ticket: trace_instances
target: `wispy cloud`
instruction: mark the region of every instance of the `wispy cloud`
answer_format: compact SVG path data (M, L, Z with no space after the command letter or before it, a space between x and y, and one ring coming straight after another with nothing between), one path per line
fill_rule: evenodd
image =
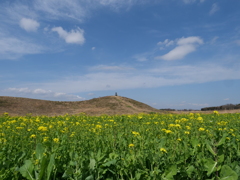
M131 71L135 69L131 67L121 66L117 66L101 65L97 65L99 66L94 66L89 69L91 71L115 71L113 72L120 71Z
M183 2L187 4L195 2L197 0L183 0Z
M65 31L62 27L56 27L51 29L53 30L51 31L57 32L61 38L65 40L66 43L80 44L80 45L84 44L85 40L84 35L84 30L83 30L79 28L75 29L77 30L72 30L69 32Z
M142 3L146 3L146 1L142 0L88 0L90 1L82 0L37 0L33 2L33 8L39 11L43 12L46 17L56 19L62 18L64 19L68 18L77 20L81 22L82 22L91 15L91 11L102 7L108 7L112 9L119 10L119 9L127 7L128 8L136 4Z
M37 31L37 30L40 25L38 22L32 19L24 18L22 18L19 23L20 27L29 32L32 31Z
M96 72L90 72L87 74L80 76L71 77L57 81L36 85L44 89L50 89L56 92L59 88L63 92L67 93L90 92L105 90L131 89L138 88L149 88L156 87L177 85L199 83L209 82L216 81L234 79L240 79L239 71L237 66L233 68L227 68L227 67L214 64L199 64L195 66L191 65L173 66L159 66L159 67L141 70L119 72L104 71Z
M209 13L211 15L215 14L216 12L220 10L220 8L218 4L216 3L215 2L212 6L212 7Z
M193 2L198 2L198 0L184 0L182 1L186 4L195 3ZM200 3L202 3L206 0L200 0Z
M156 59L171 60L176 60L184 58L186 55L196 50L197 45L202 44L203 44L203 40L199 37L195 36L190 36L192 37L183 38L185 37L179 38L181 39L176 40L177 47L176 47L172 50L166 54L164 55L155 57ZM158 45L162 45L168 46L174 44L174 41L170 41L167 39L163 42L158 43Z
M172 40L166 39L166 40L162 42L158 42L157 45L165 45L167 47L174 44L174 41Z
M236 40L236 42L235 40L236 44L240 46L240 40Z
M4 95L13 96L11 95L16 96L26 97L42 99L57 100L69 100L74 101L79 100L83 100L85 99L81 97L76 95L69 94L56 92L52 92L51 90L38 89L20 88L10 88L2 90L2 92Z
M43 13L44 17L50 19L64 19L68 18L73 19L80 21L83 21L86 16L87 16L88 12L89 9L87 5L89 3L84 3L84 1L80 0L81 1L75 0L36 0L35 2L34 0L32 7L36 10Z
M178 46L166 54L162 56L158 57L157 58L157 59L170 60L176 60L184 58L186 55L196 50L196 48L192 45L180 45L182 46Z
M217 36L216 36L212 38L210 42L210 44L214 44L217 40L218 39L220 38Z
M10 36L6 34L1 34L0 32L0 59L15 59L27 54L36 54L41 53L45 51L45 48L40 45L36 44L33 42L27 39L22 39Z

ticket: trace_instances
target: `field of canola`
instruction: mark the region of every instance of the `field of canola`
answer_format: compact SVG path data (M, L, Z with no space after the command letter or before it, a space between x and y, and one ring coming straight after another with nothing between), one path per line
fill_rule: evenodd
M167 180L173 179L180 180L185 180L189 179L196 180L216 179L225 180L236 180L240 178L240 114L220 114L216 111L211 114L187 114L175 115L151 114L123 115L109 116L105 115L99 116L89 116L82 114L75 116L68 115L51 117L43 116L35 116L27 115L23 117L16 117L10 116L6 113L0 116L0 180L18 179L39 180L58 180L62 179L77 180L156 180L164 179Z

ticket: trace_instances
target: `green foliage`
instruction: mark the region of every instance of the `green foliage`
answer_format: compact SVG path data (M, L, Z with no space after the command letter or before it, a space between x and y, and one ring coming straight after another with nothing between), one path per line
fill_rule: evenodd
M58 180L62 179L71 180L121 180L125 179L136 180L156 180L160 179L171 180L188 180L192 179L200 180L204 179L221 180L237 180L240 176L240 114L219 114L216 112L213 114L192 114L172 115L148 114L109 116L105 115L99 116L87 116L83 114L76 116L72 116L66 115L53 117L28 115L23 117L12 117L7 114L0 116L0 179L53 180Z

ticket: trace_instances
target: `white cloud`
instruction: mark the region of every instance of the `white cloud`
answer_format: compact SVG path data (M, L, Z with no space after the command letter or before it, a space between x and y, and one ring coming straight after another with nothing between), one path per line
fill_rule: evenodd
M94 50L97 48L95 47L90 48L93 50Z
M114 72L110 71L96 72L91 72L82 76L69 77L64 79L59 79L58 81L39 84L35 84L43 89L50 89L54 91L61 89L61 92L68 93L91 92L105 90L135 89L136 88L149 88L165 86L169 86L186 84L201 83L217 81L224 80L236 79L240 79L239 67L229 68L225 66L221 66L216 64L208 64L204 63L202 64L198 64L194 66L187 65L183 66L160 66L153 69L138 70L130 71L122 71Z
M159 57L160 59L167 60L176 60L184 58L186 55L194 51L195 51L196 48L192 45L182 45L180 46L179 46L175 48L166 54L164 55Z
M220 38L217 36L216 36L213 38L212 39L210 42L210 44L214 44L217 40L218 39Z
M181 38L176 40L178 46L176 47L172 50L166 54L162 56L158 56L154 58L156 59L171 60L176 60L184 58L186 55L196 50L197 45L199 44L203 44L203 40L199 37L195 36L191 36L191 37L184 38L184 37ZM174 41L170 41L167 39L163 42L157 44L163 44L167 45L171 42L173 42Z
M150 59L154 59L152 58L156 55L155 54L158 50L158 48L154 48L153 50L146 52L138 54L136 54L133 56L131 57L134 59L135 59L140 62L144 62L149 60Z
M140 62L148 61L148 58L143 55L135 55L133 58Z
M183 0L184 3L187 4L196 2L198 0ZM205 0L200 0L200 4L201 3L205 2Z
M86 95L90 96L94 96L96 94L92 93L89 93Z
M190 36L192 37L183 38L185 37L180 38L177 42L178 45L182 45L195 44L203 44L203 40L199 37L195 36Z
M54 18L52 19L68 18L77 20L82 22L86 18L90 16L92 10L103 7L110 7L111 9L118 10L118 9L127 7L128 8L136 4L145 3L147 2L144 0L87 0L89 1L83 0L36 0L34 1L33 2L33 8L36 10L43 12L45 16L49 19Z
M228 98L223 99L226 101L231 100Z
M216 12L220 10L220 8L218 4L216 3L215 2L212 6L212 7L209 13L211 15L215 14Z
M20 88L9 88L4 90L1 92L9 96L20 96L34 98L44 99L59 100L73 100L71 101L79 100L83 100L85 99L81 97L76 95L69 94L56 92L52 92L51 90L38 89Z
M26 39L23 40L18 38L12 37L10 37L6 34L0 34L0 59L15 59L27 54L35 54L42 53L45 49L45 48L30 41Z
M172 40L166 39L166 40L162 42L158 42L157 45L165 45L167 47L174 44L174 41Z
M84 30L83 30L79 28L75 29L77 30L72 30L69 32L65 31L62 27L56 27L51 29L53 30L51 31L57 32L61 38L65 40L66 43L80 44L80 45L84 44L85 40L84 35Z
M235 40L236 44L240 46L240 40L236 40L236 42Z
M79 21L83 21L83 20L88 14L89 6L87 5L91 2L80 0L36 0L37 1L33 1L33 7L35 10L43 12L45 17L49 19L68 19L66 18L74 19Z
M37 30L40 25L38 22L32 19L24 18L22 18L19 23L20 27L29 32L32 31L37 31Z
M183 2L187 4L195 2L197 0L183 0Z
M134 70L134 68L123 66L113 66L103 65L100 65L96 66L92 67L91 66L90 71L127 71L132 70L130 71Z

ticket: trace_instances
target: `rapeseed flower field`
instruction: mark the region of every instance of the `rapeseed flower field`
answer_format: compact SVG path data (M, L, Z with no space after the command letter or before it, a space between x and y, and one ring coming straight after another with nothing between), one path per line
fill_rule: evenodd
M18 116L10 116L6 113L0 116L0 180L16 179L39 180L58 180L62 179L77 180L150 180L169 179L185 180L189 179L200 180L210 179L229 180L237 180L240 176L240 114L219 114L216 110L211 114L204 114L194 113L177 115L167 114L154 114L120 115L110 116L106 115L96 116L89 116L82 114L72 116L68 115L51 117L43 116L35 116L27 115L22 117Z

